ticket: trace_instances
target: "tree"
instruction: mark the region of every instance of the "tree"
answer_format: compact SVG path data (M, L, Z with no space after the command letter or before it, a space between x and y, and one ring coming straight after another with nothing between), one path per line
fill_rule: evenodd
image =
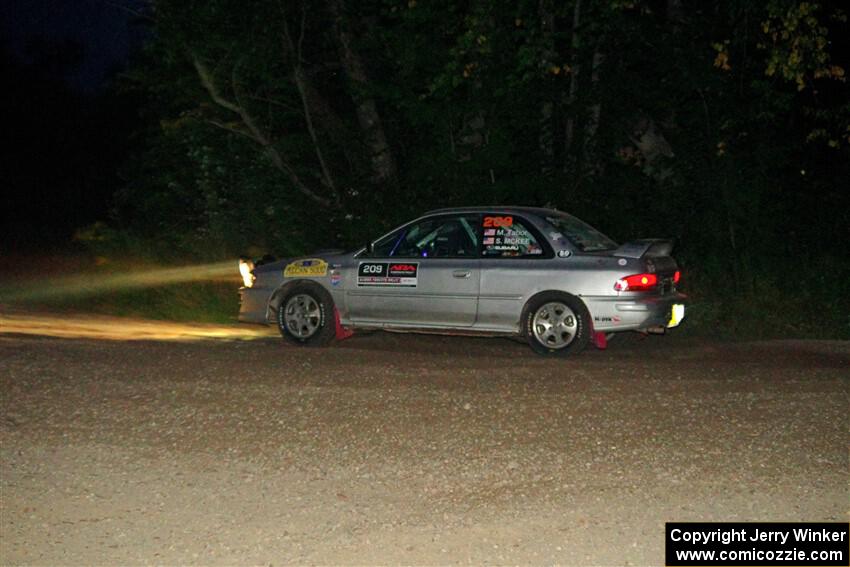
M222 240L284 244L271 225L283 222L296 243L332 244L343 238L355 243L427 207L476 203L550 204L567 208L620 238L662 233L680 238L682 258L716 261L717 273L734 273L736 285L746 285L778 249L768 243L793 208L813 217L817 207L798 203L817 186L831 199L842 167L823 167L821 152L835 152L829 163L846 163L848 100L843 67L834 61L846 23L841 11L810 2L776 0L763 4L729 0L708 5L669 0L612 0L605 2L530 0L520 2L331 0L322 2L259 0L248 10L237 0L188 1L160 0L154 4L155 39L149 47L148 65L136 68L136 84L148 92L160 142L170 144L188 160L168 160L172 181L206 213L192 216L197 231L232 230L244 236ZM814 228L795 228L805 233L796 242L821 242ZM273 212L261 223L244 226L260 210ZM829 231L837 235L843 222L830 216Z

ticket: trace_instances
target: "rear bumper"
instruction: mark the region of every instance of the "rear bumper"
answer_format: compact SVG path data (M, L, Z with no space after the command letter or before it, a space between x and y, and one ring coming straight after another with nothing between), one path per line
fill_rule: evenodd
M668 327L671 321L674 305L684 305L687 296L680 293L673 293L662 296L646 297L587 297L583 298L591 314L594 330L608 332L638 330L659 326Z

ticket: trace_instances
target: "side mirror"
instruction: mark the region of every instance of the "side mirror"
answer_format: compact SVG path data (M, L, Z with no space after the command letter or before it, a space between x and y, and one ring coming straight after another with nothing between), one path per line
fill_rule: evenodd
M366 256L372 256L374 251L374 247L373 242L369 241L368 243L367 241L365 248L365 252Z

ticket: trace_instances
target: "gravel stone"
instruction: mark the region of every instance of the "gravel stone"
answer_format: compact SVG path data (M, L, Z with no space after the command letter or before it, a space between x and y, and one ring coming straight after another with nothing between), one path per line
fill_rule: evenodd
M837 342L788 341L732 344L670 337L618 342L567 360L542 358L510 340L359 333L326 349L299 349L268 337L247 341L116 341L0 335L0 564L196 564L200 565L383 564L663 564L664 521L848 521L848 440L850 344Z

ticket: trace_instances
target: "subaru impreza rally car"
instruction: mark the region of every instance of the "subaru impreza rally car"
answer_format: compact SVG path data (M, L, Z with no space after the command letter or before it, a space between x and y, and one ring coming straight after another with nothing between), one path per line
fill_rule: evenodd
M254 265L252 261L240 260L242 277L240 321L277 324L284 338L297 345L320 346L358 329L522 336L538 354L563 355L580 352L591 341L602 347L609 334L628 331L661 332L680 324L684 316L684 295L676 290L681 276L669 240L643 239L620 245L576 217L556 210L525 207L467 207L432 211L395 229L358 250L346 253L336 251Z

